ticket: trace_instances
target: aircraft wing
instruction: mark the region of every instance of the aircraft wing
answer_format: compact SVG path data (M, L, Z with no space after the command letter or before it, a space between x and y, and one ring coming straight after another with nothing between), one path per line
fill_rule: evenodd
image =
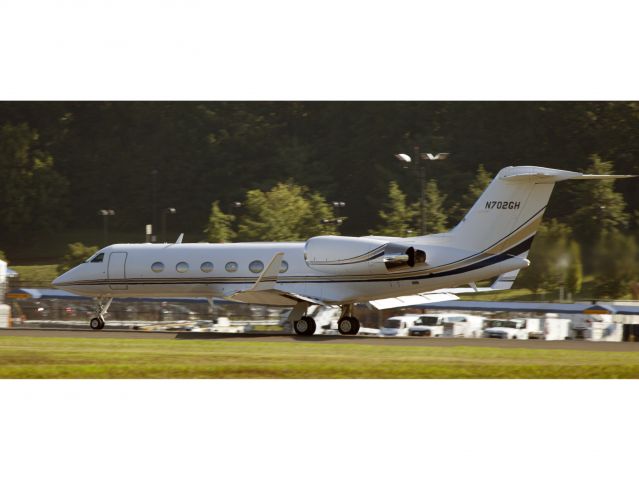
M379 310L394 308L398 308L416 305L421 305L426 303L441 302L460 299L456 295L448 293L422 293L422 294L403 296L369 301L369 303Z
M511 288L520 270L519 269L500 274L489 287L478 287L472 282L469 287L461 287L440 289L432 291L431 293L450 293L454 294L465 293L472 293L493 291L506 290Z
M294 306L300 302L306 302L312 304L327 305L316 299L277 289L277 279L281 266L284 253L277 253L251 288L235 292L231 295L224 297L228 300L257 304L277 306Z
M496 302L488 301L444 301L439 303L426 302L418 308L443 310L480 311L508 311L524 313L526 312L541 313L574 314L600 315L607 314L639 315L639 306L635 305L631 305L580 303L525 302L521 301Z
M456 294L465 293L473 293L500 290L510 289L519 271L519 269L499 275L490 287L478 287L474 284L470 284L470 287L461 287L440 289L415 295L404 296L370 301L369 303L380 310L410 306L420 305L459 300Z

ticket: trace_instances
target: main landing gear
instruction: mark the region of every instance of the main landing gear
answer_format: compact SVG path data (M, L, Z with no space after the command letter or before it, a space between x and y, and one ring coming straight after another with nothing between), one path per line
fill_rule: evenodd
M314 335L317 329L317 325L314 319L306 314L307 313L308 303L304 302L298 302L291 311L288 317L288 321L292 323L294 332L300 336L310 336ZM344 305L338 323L338 330L341 335L356 335L360 329L360 322L352 314L352 305Z
M97 305L96 312L97 316L91 319L89 324L92 330L102 330L105 326L104 316L107 312L112 302L113 298L109 298L106 303L102 303L102 300L99 300Z
M342 305L342 311L340 320L338 322L338 330L340 334L345 335L355 335L359 332L360 326L360 321L353 316L353 308L352 304Z
M296 334L303 336L311 336L315 333L316 329L316 322L312 317L308 316L302 316L300 319L294 322L294 330Z
M338 330L340 334L345 335L356 335L360 328L360 324L359 320L354 317L350 316L346 316L341 318L338 322Z

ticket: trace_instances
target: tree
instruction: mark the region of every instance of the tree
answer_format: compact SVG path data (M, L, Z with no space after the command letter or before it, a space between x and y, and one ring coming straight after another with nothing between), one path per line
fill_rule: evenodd
M565 278L565 285L566 291L575 294L581 292L583 278L581 254L581 249L578 243L574 240L570 242L569 251L569 263Z
M446 195L442 195L438 188L437 183L433 178L427 182L424 193L426 205L425 204L426 220L426 233L439 233L447 230L447 216L444 212L443 205L446 199ZM416 204L416 208L419 209L419 204Z
M215 243L224 243L232 241L236 237L236 233L232 230L232 223L235 219L235 215L223 213L219 205L219 201L215 201L212 205L208 223L204 231L207 235L208 241Z
M62 263L58 265L58 273L61 274L83 262L100 249L98 246L87 246L80 242L75 242L77 243L68 244L68 249L66 255L62 258Z
M635 239L631 236L614 231L603 234L594 251L593 263L595 268L594 286L597 295L610 298L615 298L623 296L630 292L630 284L636 280L639 270L637 258L638 249Z
M468 191L462 196L462 208L469 210L485 190L493 179L493 175L485 169L483 164L479 164L475 178L468 187Z
M0 127L0 168L2 183L0 190L0 230L5 235L22 240L35 233L52 231L60 227L65 215L64 200L67 184L66 180L55 171L52 156L37 148L39 135L26 124L15 125L7 123Z
M570 228L554 219L549 222L541 225L535 237L530 253L531 265L522 272L519 283L520 287L528 288L537 293L542 290L551 291L558 289L560 285L565 284L566 277L570 259L568 252L568 244L571 232Z
M301 241L317 235L333 234L337 231L334 224L323 224L322 220L332 218L331 207L320 194L309 194L307 188L291 183L279 183L266 193L260 190L251 190L247 192L244 204L244 212L239 221L238 237L244 241Z
M614 191L614 181L599 181L595 182L579 182L575 187L575 199L577 207L571 218L571 222L579 239L588 240L590 245L596 244L605 235L623 230L628 225L629 215L625 211L626 205L622 194ZM585 173L609 175L613 173L613 164L609 161L604 161L597 155L591 155L589 158L591 162Z
M388 197L383 210L379 211L379 216L383 222L378 227L370 231L370 234L386 236L403 237L407 236L415 217L414 211L410 210L406 203L406 196L401 190L397 182L391 181L389 184Z

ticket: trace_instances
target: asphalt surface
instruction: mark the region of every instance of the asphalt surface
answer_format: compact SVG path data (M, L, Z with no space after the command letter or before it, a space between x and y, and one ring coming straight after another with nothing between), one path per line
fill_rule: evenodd
M595 342L579 340L565 341L481 339L410 337L382 337L360 336L318 335L310 337L302 337L295 335L276 333L252 333L248 334L226 333L170 332L144 332L129 330L108 329L97 331L86 329L52 329L12 328L14 329L0 329L0 336L76 338L169 339L182 340L211 340L239 342L277 342L323 344L344 344L419 347L457 347L461 346L499 348L515 348L561 350L577 350L623 352L639 352L639 342Z

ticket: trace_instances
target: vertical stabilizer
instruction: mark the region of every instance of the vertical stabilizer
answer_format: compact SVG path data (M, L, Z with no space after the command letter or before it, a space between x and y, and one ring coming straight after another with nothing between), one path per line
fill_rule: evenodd
M532 166L506 167L500 171L463 219L451 232L451 243L458 248L490 254L507 254L526 258L530 246L540 224L554 186L556 182L566 180L601 180L632 177L627 175L587 175L582 173Z

